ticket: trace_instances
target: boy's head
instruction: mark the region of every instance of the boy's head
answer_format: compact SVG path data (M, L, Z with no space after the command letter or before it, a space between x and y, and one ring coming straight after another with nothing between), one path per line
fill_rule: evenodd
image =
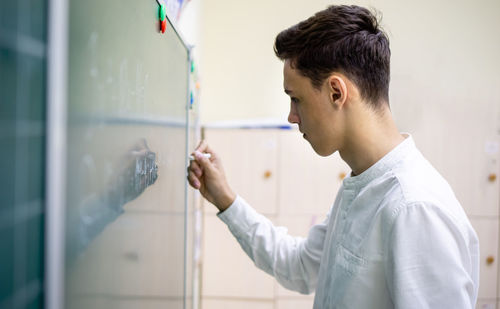
M376 17L367 9L357 6L334 5L295 25L283 31L276 37L274 49L277 56L283 60L288 60L292 67L309 79L315 88L319 88L331 73L336 72L346 75L358 88L362 99L376 109L382 105L390 103L388 97L390 74L390 50L388 37L380 28Z

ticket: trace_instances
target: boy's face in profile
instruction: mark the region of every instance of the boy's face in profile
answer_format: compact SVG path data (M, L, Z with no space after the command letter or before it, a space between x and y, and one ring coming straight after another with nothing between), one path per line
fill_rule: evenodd
M327 79L318 91L312 84L310 79L300 74L300 72L292 67L289 59L284 62L284 90L290 96L291 102L290 110L288 118L288 122L298 124L300 132L303 133L303 137L309 142L316 153L322 156L326 156L330 155L339 149L341 138L343 134L341 117L343 112L337 108L333 102L333 95Z

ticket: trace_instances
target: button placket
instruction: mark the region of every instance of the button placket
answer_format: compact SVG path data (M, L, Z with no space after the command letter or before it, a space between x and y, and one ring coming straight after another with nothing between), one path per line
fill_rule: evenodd
M345 227L348 217L349 208L354 198L355 194L354 190L345 190L342 194L342 202L339 208L339 216L337 224L335 231L336 235L335 240L336 238L336 245L341 244L344 240L345 233L344 231Z

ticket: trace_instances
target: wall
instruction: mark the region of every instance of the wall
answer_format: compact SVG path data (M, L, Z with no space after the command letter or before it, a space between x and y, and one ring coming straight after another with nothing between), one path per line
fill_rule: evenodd
M500 65L500 37L496 33L500 26L500 20L495 15L500 9L500 2L492 0L474 1L429 1L407 2L390 0L386 1L353 1L349 3L378 8L383 14L383 25L389 34L392 51L392 71L391 102L396 116L406 113L417 114L420 120L429 113L443 112L446 117L450 110L464 118L469 116L470 111L478 109L478 100L482 99L479 113L485 112L490 104L498 101L494 94L495 86L500 83L500 76L495 71ZM203 124L234 119L273 118L285 120L288 109L288 99L282 89L282 64L274 55L272 48L277 33L331 4L341 2L316 0L310 1L255 1L205 0L201 8L201 40L198 45L203 52L200 59L202 86L201 120ZM456 98L462 98L466 107L458 108ZM402 129L412 129L401 124Z

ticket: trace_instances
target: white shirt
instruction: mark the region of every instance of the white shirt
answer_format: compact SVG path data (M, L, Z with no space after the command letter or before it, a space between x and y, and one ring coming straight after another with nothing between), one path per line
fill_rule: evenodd
M293 237L287 234L286 228L276 227L265 217L257 213L239 195L230 207L218 215L227 225L244 250L259 268L274 276L283 287L303 293L315 292L314 308L348 308L361 309L416 308L455 309L475 307L479 282L479 241L462 208L448 184L415 147L412 137L408 136L405 140L363 173L357 176L345 178L326 220L310 229L307 238Z

